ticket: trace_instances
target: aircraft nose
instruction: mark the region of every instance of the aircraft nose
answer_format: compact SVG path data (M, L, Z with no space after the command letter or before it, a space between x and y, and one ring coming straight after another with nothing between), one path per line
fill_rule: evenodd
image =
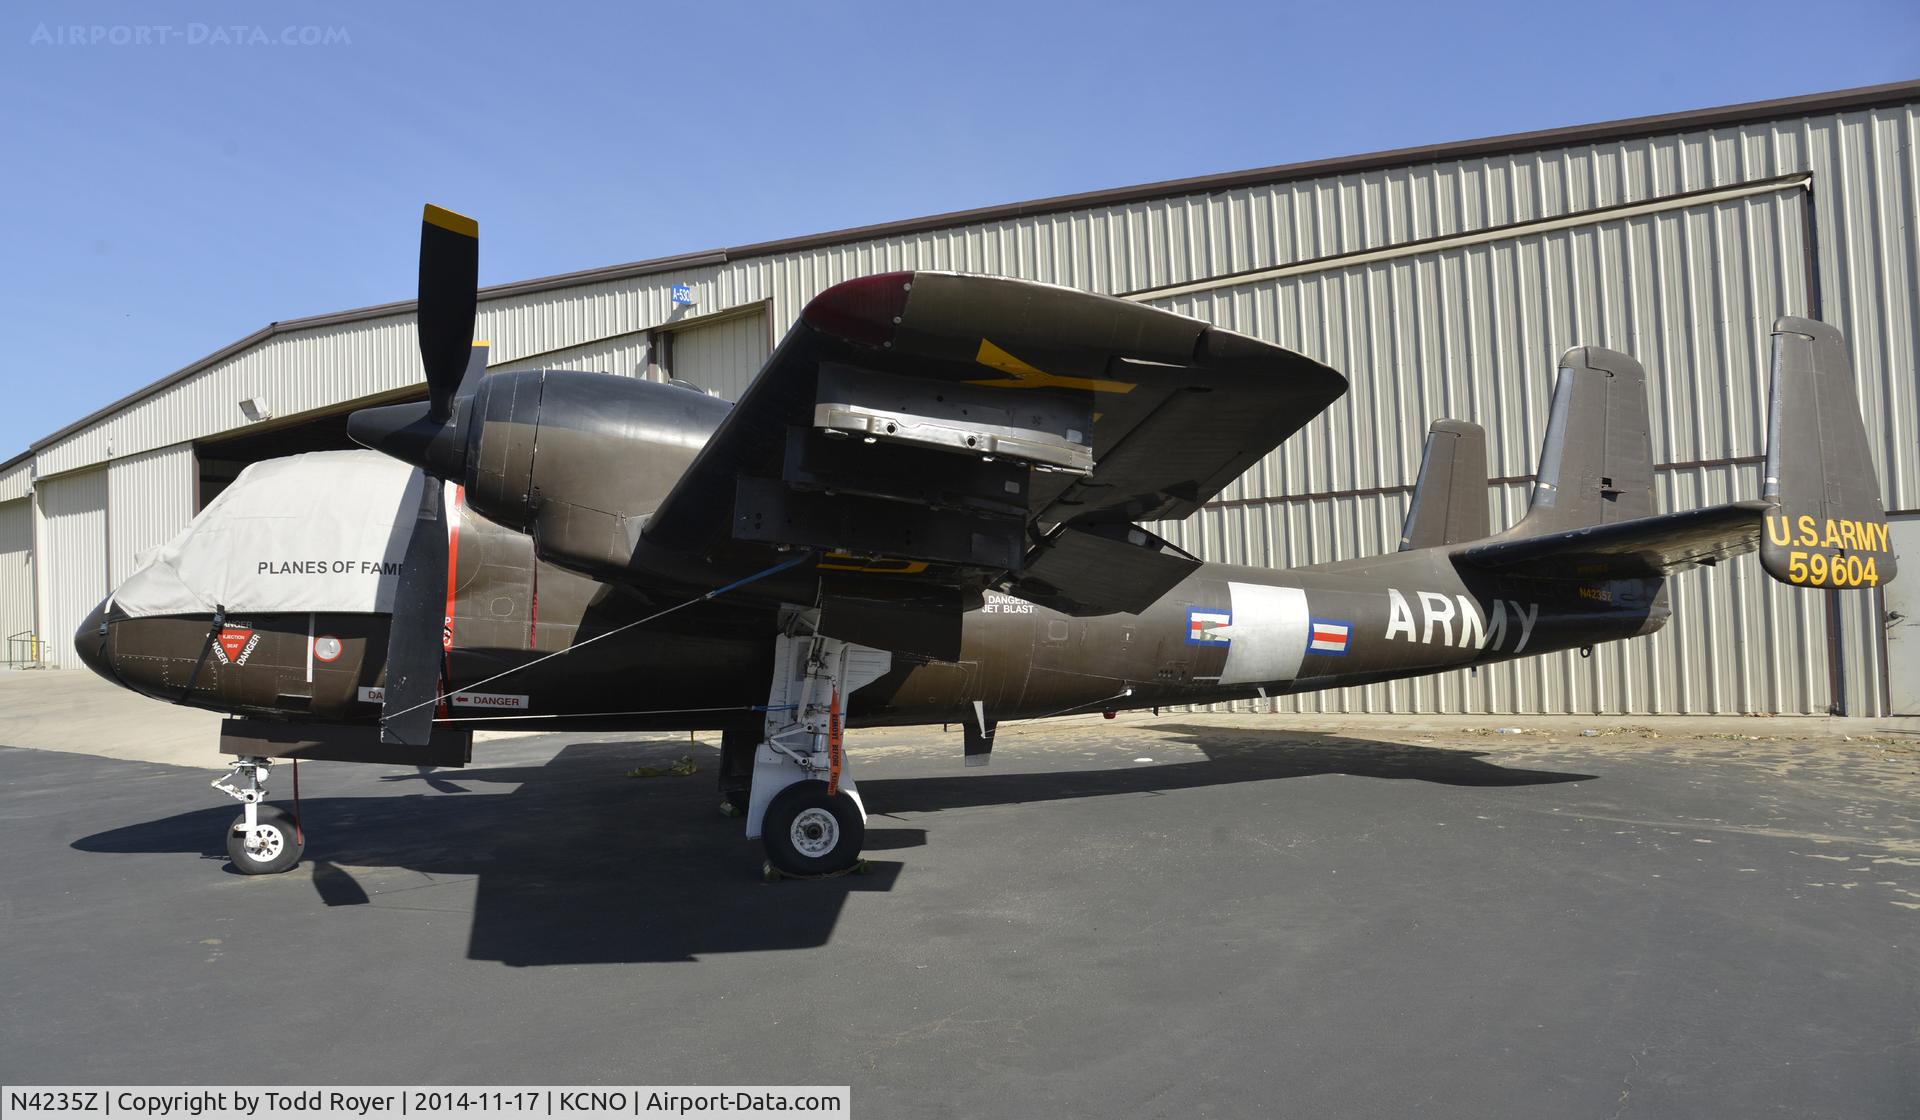
M107 649L107 629L105 619L108 601L104 600L89 613L76 631L74 637L74 647L79 658L86 666L105 679L115 683L120 683L113 672Z

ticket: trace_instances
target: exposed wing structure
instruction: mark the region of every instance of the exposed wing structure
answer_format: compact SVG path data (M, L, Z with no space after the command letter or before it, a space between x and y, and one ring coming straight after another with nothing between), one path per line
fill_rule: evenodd
M1715 563L1758 548L1764 517L1774 508L1769 501L1750 500L1688 511L1608 523L1532 537L1501 540L1466 547L1454 553L1455 563L1505 575L1534 578L1596 580L1649 577Z
M722 571L750 566L794 547L832 552L821 566L837 592L869 601L918 601L943 614L941 589L961 595L997 585L1078 614L1144 609L1199 563L1132 522L1187 516L1339 397L1347 383L1336 371L1288 350L1140 304L1049 285L981 276L916 271L868 277L838 285L816 299L642 530L646 549L703 557Z

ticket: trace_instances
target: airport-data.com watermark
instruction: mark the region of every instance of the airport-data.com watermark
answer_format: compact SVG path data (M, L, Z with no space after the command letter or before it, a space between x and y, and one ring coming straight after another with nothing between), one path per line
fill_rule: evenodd
M38 24L27 38L29 46L56 47L110 47L135 48L180 47L226 48L243 47L338 47L351 45L351 35L345 26L307 25L270 26L253 24L228 25L193 22L178 24Z

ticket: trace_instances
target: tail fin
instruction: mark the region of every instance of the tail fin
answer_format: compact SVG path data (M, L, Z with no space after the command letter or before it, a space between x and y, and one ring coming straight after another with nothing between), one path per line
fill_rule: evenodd
M1514 529L1515 536L1533 536L1647 517L1654 512L1651 447L1644 371L1638 362L1626 354L1598 347L1575 347L1562 356L1534 492L1525 518Z
M1430 426L1420 470L1399 543L1400 551L1476 541L1490 534L1486 437L1482 426L1464 421L1441 418Z
M1648 578L1721 561L1758 548L1769 576L1792 585L1842 589L1878 586L1894 578L1896 565L1842 337L1833 327L1804 319L1782 318L1775 325L1764 498L1653 516L1641 368L1623 355L1592 348L1570 351L1563 363L1533 505L1512 533L1455 551L1455 562L1508 575L1550 579Z
M1896 569L1878 481L1871 460L1843 336L1834 327L1807 319L1782 317L1774 322L1768 447L1763 497L1776 506L1766 519L1766 533L1760 545L1762 565L1776 580L1797 586L1832 587L1872 586L1890 581Z

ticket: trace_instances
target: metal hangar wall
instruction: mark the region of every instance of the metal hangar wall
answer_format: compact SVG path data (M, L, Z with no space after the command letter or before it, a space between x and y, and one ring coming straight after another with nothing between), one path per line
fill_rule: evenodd
M1558 354L1578 343L1632 352L1648 367L1660 501L1669 509L1759 495L1770 322L1781 313L1821 317L1846 331L1885 503L1897 521L1920 516L1915 273L1920 273L1920 81L1097 192L537 279L483 290L477 333L493 342L493 369L566 368L681 379L736 398L807 299L838 280L893 269L932 268L1014 275L1134 298L1282 343L1346 371L1350 395L1188 521L1155 528L1206 559L1280 567L1393 549L1428 423L1452 415L1489 429L1494 525L1510 524L1526 504ZM239 465L275 446L337 446L338 417L360 404L419 392L411 303L276 323L54 434L0 467L0 635L37 631L46 662L70 666L72 628L144 552L174 534ZM1307 711L1885 714L1894 676L1920 673L1904 649L1890 666L1882 596L1793 592L1742 562L1677 578L1672 623L1655 638L1440 676L1263 702L1262 709Z

